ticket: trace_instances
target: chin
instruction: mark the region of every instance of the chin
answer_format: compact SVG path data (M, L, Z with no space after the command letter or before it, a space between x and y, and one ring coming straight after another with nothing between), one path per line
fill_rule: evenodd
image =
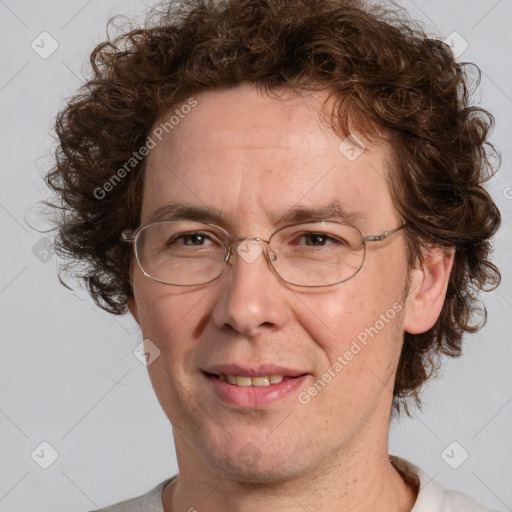
M283 448L283 452L279 453L274 447L263 450L248 440L237 447L225 447L221 453L208 453L207 457L210 465L223 478L242 483L251 484L266 484L284 482L299 477L309 470L310 472L311 467L306 457L301 459L298 454L288 448Z

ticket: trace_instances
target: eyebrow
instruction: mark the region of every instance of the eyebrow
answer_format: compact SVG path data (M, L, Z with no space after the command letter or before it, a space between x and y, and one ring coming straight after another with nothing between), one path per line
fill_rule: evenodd
M267 217L275 226L285 224L314 222L324 220L348 222L355 224L365 221L367 219L365 212L349 210L340 200L334 200L328 204L314 207L300 206L289 209L272 212L268 212ZM177 202L170 202L154 211L148 223L156 222L164 220L189 220L226 226L227 224L226 220L221 211L212 207L195 206Z

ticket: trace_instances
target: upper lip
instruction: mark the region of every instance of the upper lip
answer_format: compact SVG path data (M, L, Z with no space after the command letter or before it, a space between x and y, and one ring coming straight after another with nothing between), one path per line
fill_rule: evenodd
M244 366L237 364L221 364L206 368L204 371L207 373L217 375L228 375L252 377L278 375L282 376L295 377L308 373L303 371L270 364L253 365L249 366Z

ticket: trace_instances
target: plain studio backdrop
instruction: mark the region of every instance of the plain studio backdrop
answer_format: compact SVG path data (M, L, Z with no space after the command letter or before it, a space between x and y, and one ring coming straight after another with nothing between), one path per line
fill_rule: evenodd
M114 14L139 15L152 3L129 0L17 0L0 0L0 59L1 151L0 223L1 227L0 308L2 330L0 368L0 511L79 512L104 506L145 492L177 471L171 428L155 397L145 367L132 353L141 341L140 331L130 316L115 317L97 308L87 294L77 286L72 293L57 282L56 259L48 249L47 236L31 229L25 221L42 228L46 225L37 213L36 203L48 195L42 177L50 165L53 142L49 134L55 115L83 80L82 74L92 48L105 38L106 21ZM496 127L491 138L504 156L499 174L489 182L489 188L503 215L503 224L496 242L496 260L504 278L500 288L483 296L489 315L488 323L478 334L466 337L463 358L447 361L441 376L424 390L424 410L391 425L390 452L409 459L445 486L465 492L484 505L501 511L512 510L512 346L508 321L512 315L511 239L512 187L512 129L511 0L452 1L438 0L402 1L414 18L427 23L429 32L450 41L459 60L476 62L482 69L482 85L476 99L496 116Z

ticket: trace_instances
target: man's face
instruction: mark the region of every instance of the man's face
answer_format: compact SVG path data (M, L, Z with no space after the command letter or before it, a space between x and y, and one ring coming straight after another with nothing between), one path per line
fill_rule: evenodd
M143 335L162 351L147 369L161 406L173 425L178 458L210 472L247 481L263 481L321 471L322 465L343 453L364 457L376 443L386 442L393 384L402 342L403 296L407 276L406 247L401 230L383 242L368 242L364 266L351 280L330 287L305 288L289 285L273 273L264 255L249 263L236 254L233 266L228 266L220 278L206 285L185 287L166 285L150 280L133 264L134 297L129 307L139 322ZM302 98L291 93L285 101L272 99L247 86L197 95L197 105L158 143L147 158L141 224L148 223L155 210L171 202L219 210L226 230L234 237L254 236L267 240L278 227L269 220L297 207L322 208L337 199L350 212L362 214L358 226L364 235L375 235L401 225L384 178L389 149L385 144L372 144L357 131L367 150L353 161L355 152L340 144L344 138L337 135L318 117L325 94L315 93ZM219 386L231 386L204 372L217 366L231 364L249 370L271 364L304 376L274 388L237 388L240 393L222 394ZM257 393L265 397L260 403L254 399Z

